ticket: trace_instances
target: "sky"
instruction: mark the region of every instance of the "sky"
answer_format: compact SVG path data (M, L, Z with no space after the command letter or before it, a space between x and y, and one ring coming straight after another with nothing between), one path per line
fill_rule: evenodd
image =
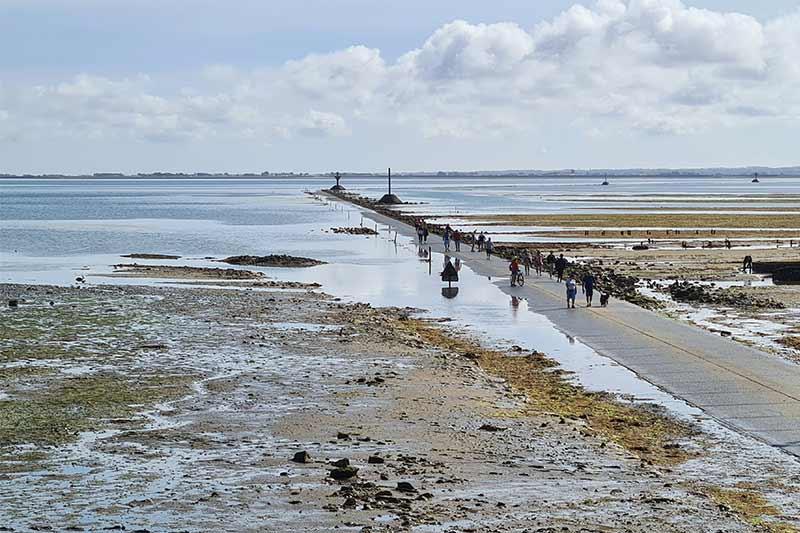
M380 171L390 166L398 171L797 165L800 119L800 0L591 0L581 3L558 0L403 0L0 0L0 173L180 172Z

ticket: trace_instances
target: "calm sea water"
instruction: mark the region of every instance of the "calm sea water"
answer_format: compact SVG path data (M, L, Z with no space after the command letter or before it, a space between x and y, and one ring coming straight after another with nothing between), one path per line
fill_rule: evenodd
M131 180L59 179L0 180L0 273L3 281L14 281L22 271L27 281L37 277L28 272L107 264L117 255L135 252L164 253L205 257L238 254L290 253L311 255L330 261L360 262L370 260L370 252L346 236L335 236L324 232L335 226L360 224L362 218L356 209L329 206L302 192L329 187L333 180L322 178L266 179ZM767 207L775 211L800 205L800 178L764 178L760 184L751 184L748 178L612 178L610 187L600 186L597 178L459 178L403 177L393 178L393 190L405 201L415 203L402 209L448 217L460 214L518 212L527 213L592 211L598 209L678 210L682 207L726 206L733 212L741 212L749 207ZM386 182L384 178L347 178L342 182L349 190L376 197L385 192Z

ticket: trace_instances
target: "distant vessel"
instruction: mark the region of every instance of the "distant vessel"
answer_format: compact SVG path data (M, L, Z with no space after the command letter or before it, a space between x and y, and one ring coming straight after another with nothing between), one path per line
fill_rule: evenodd
M758 177L758 173L755 173L754 177L751 181L751 183L760 183L760 181Z
M601 185L606 186L610 185L609 184L609 180L608 182L607 176L602 183L601 184Z

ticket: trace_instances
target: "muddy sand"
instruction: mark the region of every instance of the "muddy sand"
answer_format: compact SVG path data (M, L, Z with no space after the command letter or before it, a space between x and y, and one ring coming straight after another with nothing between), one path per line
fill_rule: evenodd
M202 279L251 280L259 280L265 277L263 273L231 268L226 269L216 268L182 266L164 265L148 265L133 263L135 264L121 264L113 265L114 273L98 275L104 277L158 278L181 279Z
M800 464L791 457L707 423L670 417L660 409L582 390L532 346L503 349L479 345L464 334L404 309L379 309L339 301L320 292L247 291L189 288L110 287L67 288L0 285L1 299L20 298L20 308L0 310L0 478L0 521L5 531L121 529L147 531L566 531L798 531Z
M316 283L270 280L263 273L239 269L227 269L200 267L128 264L114 265L115 272L108 274L92 274L98 277L143 278L174 280L189 280L187 281L176 281L175 284L195 285L199 280L206 286L257 288L284 289L315 289L321 286Z

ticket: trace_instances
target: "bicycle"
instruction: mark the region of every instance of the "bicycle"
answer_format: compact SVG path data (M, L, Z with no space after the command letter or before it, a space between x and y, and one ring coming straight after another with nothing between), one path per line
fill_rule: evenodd
M519 271L515 273L512 273L511 280L511 286L524 286L524 283L525 279L521 271Z

